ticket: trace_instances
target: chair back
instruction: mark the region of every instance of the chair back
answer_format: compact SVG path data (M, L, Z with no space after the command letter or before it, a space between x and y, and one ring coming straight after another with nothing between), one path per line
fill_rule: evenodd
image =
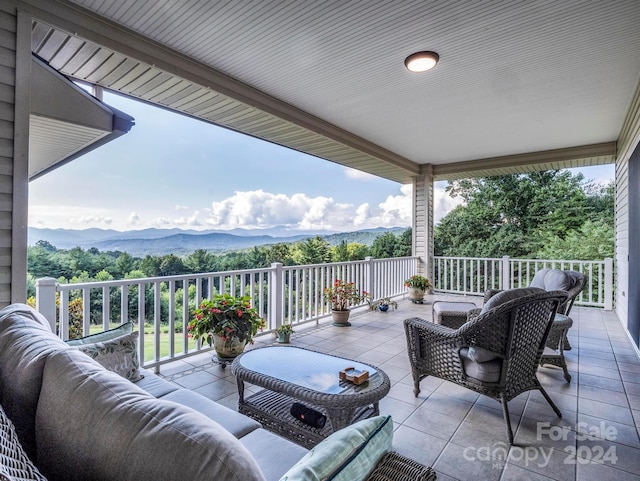
M557 307L567 299L567 291L541 291L536 293L524 295L516 299L510 300L487 311L457 330L470 345L478 345L499 355L503 360L500 381L491 388L504 392L508 400L538 384L536 373Z

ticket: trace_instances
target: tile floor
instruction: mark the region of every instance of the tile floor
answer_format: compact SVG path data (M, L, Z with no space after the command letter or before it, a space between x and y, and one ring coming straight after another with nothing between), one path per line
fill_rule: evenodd
M353 313L351 318L352 328L331 327L329 320L317 325L296 328L291 344L374 364L384 370L392 381L391 391L380 403L381 414L391 414L395 422L394 445L395 450L436 469L439 480L578 480L640 480L640 361L615 314L596 309L574 308L571 314L575 324L568 333L572 348L566 355L572 377L571 383L566 383L559 367L539 368L539 379L564 415L559 419L538 392L524 393L509 403L515 441L514 446L508 447L500 403L494 400L433 377L422 380L420 396L414 398L402 320L411 317L431 318L431 305L401 301L397 311ZM163 366L160 374L187 388L192 389L233 409L237 408L237 390L235 380L229 371L212 362L210 354L202 354ZM255 346L274 343L273 335L258 338Z

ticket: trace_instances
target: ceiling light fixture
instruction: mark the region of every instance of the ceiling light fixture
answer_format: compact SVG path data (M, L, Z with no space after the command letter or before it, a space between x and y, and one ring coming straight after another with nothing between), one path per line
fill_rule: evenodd
M439 60L439 56L436 52L428 51L424 51L420 52L417 52L410 55L405 59L405 65L407 69L413 72L423 72L431 69L435 67Z

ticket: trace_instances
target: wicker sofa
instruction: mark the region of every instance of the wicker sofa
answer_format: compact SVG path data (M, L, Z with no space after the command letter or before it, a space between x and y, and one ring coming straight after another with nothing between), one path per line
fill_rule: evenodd
M97 480L242 480L312 479L320 468L343 474L335 479L435 479L435 474L428 468L390 453L393 425L390 416L378 416L339 431L310 451L262 428L258 422L145 370L137 369L136 343L127 344L129 338L137 338L137 331L109 340L74 346L64 342L51 332L48 321L27 305L15 304L0 310L0 480L20 479L80 481ZM113 356L119 356L120 346L124 355L111 367ZM326 466L319 467L314 464L324 456ZM359 453L355 458L346 456L355 450ZM104 357L93 356L94 352L104 353ZM360 456L360 451L368 453L371 457ZM377 477L376 471L388 477Z

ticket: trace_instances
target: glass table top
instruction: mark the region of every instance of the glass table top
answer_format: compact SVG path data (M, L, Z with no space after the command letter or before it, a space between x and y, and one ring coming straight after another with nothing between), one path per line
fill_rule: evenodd
M309 350L292 347L274 347L261 348L245 352L238 360L241 366L252 371L316 391L327 394L346 394L350 392L359 391L379 385L381 376L376 376L378 370L369 365ZM359 386L339 379L339 371L351 367L359 371L368 370L370 379Z

